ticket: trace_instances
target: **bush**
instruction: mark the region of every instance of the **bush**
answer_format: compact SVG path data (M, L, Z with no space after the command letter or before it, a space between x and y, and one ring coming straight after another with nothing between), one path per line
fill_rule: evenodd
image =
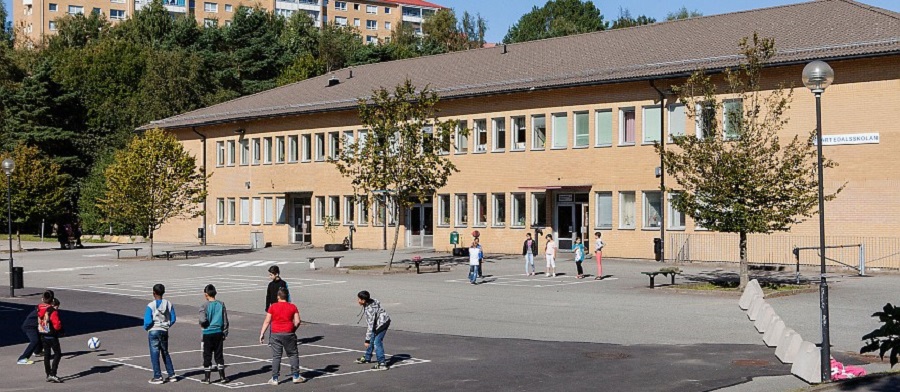
M871 317L878 317L880 322L884 324L861 338L865 340L869 342L860 350L860 354L865 353L878 351L882 361L886 353L890 352L890 363L891 367L898 363L898 355L900 355L900 307L894 307L889 303L884 306L883 311L874 313Z

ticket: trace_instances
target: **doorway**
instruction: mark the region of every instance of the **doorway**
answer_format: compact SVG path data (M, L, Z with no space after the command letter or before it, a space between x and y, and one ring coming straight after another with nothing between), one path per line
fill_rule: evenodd
M311 243L312 241L311 232L312 214L310 198L294 198L293 201L292 229L293 233L292 238L292 243Z
M567 251L571 250L576 237L581 237L583 242L587 234L586 224L589 220L589 207L587 194L557 194L554 222L556 225L555 229L559 250L563 251Z
M431 198L428 198L425 203L418 203L413 205L409 210L407 217L407 241L408 247L421 248L429 248L433 247L433 207Z

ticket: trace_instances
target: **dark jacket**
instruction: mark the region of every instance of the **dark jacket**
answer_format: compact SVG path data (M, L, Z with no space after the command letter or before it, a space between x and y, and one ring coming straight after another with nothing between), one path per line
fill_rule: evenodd
M537 255L538 254L537 249L537 242L536 240L532 240L532 245L531 250L533 255ZM528 240L523 241L522 255L526 255L528 252L528 246L527 244Z
M269 282L267 289L267 294L266 299L265 310L267 311L270 305L277 302L277 293L279 289L283 287L286 290L288 290L288 285L285 281L280 278ZM290 294L286 300L290 303Z
M26 317L22 325L22 329L27 329L36 330L38 326L38 318L37 316L38 310L36 306Z

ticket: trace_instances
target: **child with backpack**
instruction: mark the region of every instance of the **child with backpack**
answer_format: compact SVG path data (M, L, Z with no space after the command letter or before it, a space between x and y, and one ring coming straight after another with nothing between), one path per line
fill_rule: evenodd
M143 327L148 333L151 365L153 370L153 378L149 380L150 384L161 384L175 380L175 373L168 347L168 332L170 328L176 321L176 315L174 305L163 298L165 291L165 285L157 284L152 287L154 300L149 303L145 308ZM162 356L167 372L167 377L163 379L160 367L160 356Z
M53 292L45 292L42 297L42 302L38 307L37 313L38 323L38 332L41 338L44 350L44 366L47 382L58 383L62 383L62 381L57 375L58 367L62 357L59 339L63 332L63 327L58 313L59 301L54 296Z
M371 362L373 349L378 363L371 369L376 370L388 370L388 366L386 360L384 352L383 340L391 322L390 316L381 306L379 301L372 298L369 292L364 290L359 292L357 296L357 303L363 307L363 311L367 324L367 329L364 343L366 351L364 356L356 360L357 365Z
M219 377L218 383L229 383L225 375L224 348L224 342L228 333L229 324L226 307L224 303L216 299L217 291L212 284L208 284L204 289L204 296L206 301L201 305L199 313L199 324L202 329L202 341L204 376L203 382L211 385L212 359L214 355Z
M27 365L35 363L29 358L33 355L38 356L43 356L43 347L41 339L38 333L38 315L37 317L38 308L36 305L33 310L27 315L21 326L21 328L29 340L29 344L17 360L17 364L22 365ZM54 297L54 293L50 290L46 291L50 297Z

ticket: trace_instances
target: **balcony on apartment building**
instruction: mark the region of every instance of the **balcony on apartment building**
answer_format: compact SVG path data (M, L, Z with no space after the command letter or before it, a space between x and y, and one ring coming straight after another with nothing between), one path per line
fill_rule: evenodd
M22 4L26 6L30 6L33 5L33 0L22 0Z
M186 0L162 0L163 6L171 13L179 14L183 14L187 13ZM152 0L135 0L135 9L139 10L149 6Z
M315 26L320 27L322 22L321 17L323 9L323 0L276 0L276 13L283 16L288 17L298 11L305 11L315 22Z
M423 23L426 18L434 14L436 10L417 7L406 6L402 6L402 21L412 23Z

